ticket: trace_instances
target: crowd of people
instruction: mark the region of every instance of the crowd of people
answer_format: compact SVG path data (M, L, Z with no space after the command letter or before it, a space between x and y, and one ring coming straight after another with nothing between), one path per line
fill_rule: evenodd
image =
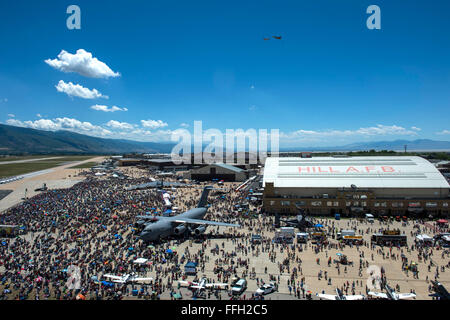
M136 216L144 213L161 214L164 206L161 195L156 189L127 191L126 187L148 182L149 172L129 169L127 178L99 177L85 171L86 179L67 189L48 190L24 201L0 215L0 224L16 225L21 227L21 234L13 238L2 238L0 248L0 299L122 299L126 298L163 299L192 298L192 293L183 292L177 282L187 278L182 265L189 260L197 263L199 273L206 274L209 282L230 282L232 278L247 278L255 282L258 287L270 281L275 283L280 293L299 299L311 298L313 287L307 283L312 277L311 269L306 270L304 259L307 254L312 256L316 262L314 269L320 282L323 278L330 289L339 286L342 292L354 294L368 292L365 272L375 259L374 255L383 259L402 260L402 270L407 274L409 266L406 256L416 252L418 263L427 263L426 282L431 278L437 279L450 267L450 263L437 263L434 258L437 254L440 261L448 261L449 251L441 248L435 249L417 243L403 248L399 247L379 248L365 241L360 245L345 244L336 240L313 243L276 243L272 241L275 230L273 217L261 213L261 205L250 204L248 210L238 210L237 205L246 202L247 190L236 191L237 183L226 183L220 186L221 192L213 192L209 199L211 206L205 219L241 224L242 228L209 227L204 237L185 239L170 239L158 244L145 243L139 239L139 229L135 226ZM174 205L180 212L196 206L205 183L171 190ZM101 276L107 273L121 275L134 273L153 276L153 280L148 284L120 284L104 281ZM382 222L377 229L365 221L348 220L346 227L365 235L390 227L391 222ZM360 261L342 264L342 260L331 259L332 252L348 250L356 250ZM339 230L334 219L319 219L324 231L332 240ZM230 293L217 290L208 293L207 298L227 299L232 297ZM343 280L351 268L358 269L358 277L351 280ZM132 263L138 258L145 258L149 262L143 265ZM257 244L252 241L252 234L261 235L261 241ZM240 299L257 299L256 295L245 293ZM254 260L266 257L264 265L255 265ZM418 221L421 228L431 231L427 226ZM424 230L418 229L411 236ZM420 277L417 270L413 277Z

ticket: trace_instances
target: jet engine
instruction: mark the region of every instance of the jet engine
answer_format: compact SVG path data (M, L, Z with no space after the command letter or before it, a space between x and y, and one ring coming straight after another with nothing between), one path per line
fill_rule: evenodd
M174 230L175 234L180 235L178 234L182 234L186 231L186 227L184 225L181 225L177 226Z
M203 234L206 230L206 227L204 226L200 226L198 227L194 230L195 234L195 235L199 235Z
M139 220L135 222L135 227L142 227L145 223L147 221L143 220Z

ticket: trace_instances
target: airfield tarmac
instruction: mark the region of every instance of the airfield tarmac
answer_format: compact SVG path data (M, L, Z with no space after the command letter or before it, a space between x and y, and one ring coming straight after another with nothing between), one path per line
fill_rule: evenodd
M384 268L389 285L394 288L399 284L401 293L409 293L412 288L417 295L416 299L430 300L428 289L430 282L425 281L426 277L433 280L435 268L431 268L431 272L428 272L426 263L417 261L417 252L407 252L407 248L393 249L393 254L398 255L404 254L409 260L418 263L419 279L414 279L411 272L407 275L401 268L401 259L385 258L366 247L352 248L348 246L342 249L325 250L316 254L313 250L313 245L310 243L303 245L304 251L296 254L302 260L301 267L302 271L296 281L303 277L305 278L305 289L315 294L324 291L328 294L334 294L337 287L341 289L347 281L351 285L353 281L363 282L356 287L355 294L361 294L366 295L365 288L369 275L365 267L361 277L358 272L360 253L364 252L365 260L369 260L369 264ZM242 258L250 258L249 270L255 268L256 276L268 283L269 279L268 274L279 275L280 279L278 292L267 295L266 299L295 299L293 292L289 294L287 282L291 277L287 271L280 273L277 263L270 262L267 252L262 252L258 255L250 254ZM354 266L347 266L345 273L344 266L340 267L339 275L335 264L330 267L326 266L328 258L337 259L337 253L346 254L349 260L354 262ZM192 241L187 241L177 246L177 251L183 253L186 248L194 252L201 250L201 243L196 243ZM334 221L336 228L349 229L348 223L352 224L352 219L345 219L338 221L330 219L319 219L320 223L327 225ZM224 250L232 253L234 246L232 239L210 239L211 247L225 243ZM198 276L205 276L212 279L217 279L213 271L215 264L212 256L210 262L207 262L204 272L199 272ZM399 222L394 222L388 227L398 228L407 234L409 246L413 243L409 234L413 229L411 223L405 227ZM449 261L448 255L441 257L442 250L436 251L432 259L438 266L446 265ZM246 277L248 283L247 298L258 289L257 281ZM446 272L440 273L439 281L446 287L450 287L450 273L447 268ZM274 250L277 254L276 262L286 259L288 250L282 250L280 245ZM377 221L372 225L361 223L357 224L359 228L387 228ZM318 270L327 271L328 277L332 279L331 285L323 278L318 280ZM264 237L273 237L274 232L265 232ZM245 228L244 233L248 235L252 234L252 230ZM370 235L364 234L363 238L370 242ZM148 272L146 276L155 277L155 272ZM187 281L193 281L195 276L188 276ZM389 252L389 248L384 248L385 253ZM319 257L320 265L315 261ZM182 290L187 294L189 298L188 290ZM370 259L374 252L374 260ZM168 294L161 297L168 298ZM263 270L267 266L268 271ZM426 233L430 235L431 231Z
M301 272L295 282L303 277L305 281L304 287L306 291L312 291L313 295L323 292L334 295L336 287L341 288L347 283L351 286L353 281L360 283L355 288L355 294L361 294L366 295L365 288L369 275L365 263L361 276L359 272L360 254L364 254L363 260L369 262L369 267L376 266L385 270L388 283L392 288L399 284L401 293L409 293L412 289L417 295L416 299L430 299L428 289L430 282L426 278L434 280L436 266L428 272L428 262L419 261L417 251L410 251L405 247L392 249L392 257L386 258L390 248L384 248L385 257L377 251L380 247L373 250L365 246L346 246L342 249L334 248L321 251L316 254L313 249L314 247L310 241L307 245L303 244L303 252L296 251L296 255L302 260L301 267ZM248 256L241 257L250 259L249 271L255 268L256 276L269 283L269 274L280 276L279 292L266 296L266 298L281 299L294 298L293 290L290 295L287 282L290 278L290 274L285 270L281 273L277 263L285 259L291 250L282 249L282 245L276 245L274 250L277 254L275 263L270 262L269 252L261 252L257 255L250 252ZM343 219L338 221L330 218L319 218L314 221L323 224L326 228L345 229L355 229L370 246L370 235L379 229L398 229L408 235L408 247L414 244L414 237L410 235L417 230L413 228L414 224L412 221L405 224L395 221L388 224L377 220L372 224L365 221L360 222L356 219ZM175 195L174 206L179 207L179 212L189 209L186 205L185 199L189 199L194 201L199 198L202 186L190 188L179 188L170 192ZM244 234L247 241L245 245L250 247L250 238L252 233L258 233L269 239L273 239L275 232L273 228L259 230L253 226L262 226L265 222L260 217L251 228L245 227L236 231ZM402 269L401 253L405 255L409 262L413 261L418 263L419 279L414 279L410 271L407 275ZM350 261L354 262L353 266L341 266L339 272L333 262L330 268L326 265L328 258L337 259L339 253L346 255ZM224 252L233 252L236 244L230 239L211 239L207 247L213 247L217 244L221 247L224 242ZM199 252L203 245L190 240L178 245L178 252L183 252L187 249L192 252ZM448 254L441 257L442 250L432 250L436 253L432 257L433 262L439 266L447 265L450 261ZM210 262L206 263L204 272L197 275L213 279L217 278L213 271L215 264L212 256ZM247 298L258 288L257 281L248 278ZM439 281L450 288L450 272L448 271L440 273ZM321 269L324 274L325 270L331 280L331 286L325 278L318 279L318 273ZM420 224L423 232L433 237L434 232L424 224ZM223 187L216 185L217 188L236 188L239 183L225 183ZM220 220L220 213L210 219ZM188 281L194 280L194 276L187 276ZM146 276L154 277L155 273L147 273ZM257 207L250 207L251 211L256 211ZM333 244L339 242L329 238ZM296 266L300 269L296 263L292 263L292 267ZM210 208L209 212L214 212L214 208ZM319 266L315 259L319 258ZM347 294L352 294L350 289ZM184 199L182 202L176 199ZM264 272L267 265L267 273ZM367 233L369 227L371 231Z
M243 196L234 191L239 183L225 183L214 187L229 191L227 201L219 200L217 196L210 195L212 205L208 212L207 219L222 221L231 215L235 216L243 227L238 229L218 227L209 227L206 233L231 234L232 238L211 238L202 243L189 240L180 242L176 240L164 241L160 244L155 244L155 248L161 252L165 248L176 246L176 251L179 257L188 252L194 256L203 251L208 258L205 262L203 271L198 272L197 277L205 276L216 282L221 282L214 272L217 258L223 260L219 264L226 268L236 265L238 277L247 271L248 288L244 294L247 299L259 288L256 277L265 282L270 282L269 274L274 276L278 283L278 292L267 295L265 299L299 299L294 296L294 290L290 293L288 283L294 267L298 267L298 274L293 278L296 287L303 277L305 291L311 291L314 299L316 293L324 292L328 294L334 294L336 287L342 288L345 284L350 286L349 295L353 281L358 282L355 286L355 294L367 295L365 289L369 276L366 264L384 268L390 287L400 286L400 292L407 293L414 289L418 299L430 299L428 289L430 282L425 279L434 279L436 266L439 266L439 282L450 288L449 254L442 255L443 251L434 249L431 258L435 265L428 270L429 261L418 261L418 250L410 251L406 247L392 249L392 255L388 257L389 248L382 249L378 246L374 249L364 246L357 247L327 248L317 252L312 244L302 245L302 252L294 241L294 246L271 244L274 234L273 217L260 215L256 218L244 218L233 207ZM66 169L77 164L73 163L56 168L49 173L18 181L1 187L16 187L15 193L22 197L25 185L30 191L46 182L49 188L70 186L84 179L83 176L75 177L82 169ZM369 243L371 234L379 229L399 229L408 236L408 248L414 243L410 232L416 231L412 222L405 224L395 221L388 224L377 220L372 224L354 219L344 219L337 221L333 219L319 218L314 221L324 224L325 228L346 229L356 229ZM181 212L195 206L205 184L167 190L174 195L173 204ZM114 247L121 252L135 240L128 237L133 230L122 223L120 217L99 236L123 230L122 237L129 240L118 248L119 242ZM411 261L418 263L419 279L414 279L411 273L407 274L402 270L400 257L402 253ZM341 265L339 272L334 263L327 265L327 258L337 259L337 253L345 254L354 265L345 267ZM147 171L134 168L119 168L125 173L136 178L149 177ZM265 240L267 244L255 246L255 250L251 250L250 238L252 234L260 234ZM192 299L191 292L183 288L177 289L175 280L173 286L176 291L181 291L184 299ZM434 231L422 222L417 222L424 233L433 236ZM22 237L28 240L41 236L46 232L38 231L33 234L29 233ZM143 276L157 278L155 269L139 274ZM327 272L327 277L332 279L330 286L324 276L319 280L318 271ZM159 273L159 278L165 283L170 279L170 272L166 275ZM137 194L149 192L144 190L124 193L134 198ZM162 290L161 299L170 299L169 290ZM237 265L237 259L248 260L248 268L243 265ZM359 262L362 252L364 264L361 275L359 271ZM285 267L280 269L280 265L287 257L289 262L289 268ZM210 250L217 246L221 249L218 255L213 255ZM105 176L91 178L104 181L111 178ZM225 291L220 294L223 300L230 299ZM250 212L257 212L260 207L250 206ZM72 249L76 244L72 241L66 250ZM139 255L127 257L128 262L140 256ZM254 267L255 278L248 275ZM124 299L137 299L130 295L125 295ZM195 276L187 276L186 280L193 281ZM269 255L276 255L274 259L269 259ZM162 264L161 268L166 268L168 264ZM336 244L336 240L331 239L331 243ZM209 299L217 299L212 294ZM97 162L103 158L95 158ZM440 272L443 265L444 271Z
M34 189L41 188L45 182L49 189L57 189L68 188L85 179L81 176L76 176L83 170L77 169L68 169L71 167L88 162L102 162L105 157L96 157L86 160L67 163L63 165L48 169L30 173L23 174L24 178L10 183L0 185L0 190L14 190L10 194L0 200L0 213L9 208L23 201L25 194L25 189L27 189L27 197L31 197L41 192ZM53 157L51 158L45 158L26 160L4 162L3 164L30 162L46 159L55 159L61 157Z

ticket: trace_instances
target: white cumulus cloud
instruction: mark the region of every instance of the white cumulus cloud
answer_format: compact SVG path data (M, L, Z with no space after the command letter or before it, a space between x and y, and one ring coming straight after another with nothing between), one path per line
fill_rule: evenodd
M94 105L90 107L91 109L99 111L107 112L124 111L128 111L128 109L126 108L122 108L115 106L110 107L103 105Z
M436 133L440 135L445 135L450 134L450 130L443 130L439 132Z
M67 51L63 50L59 53L56 59L48 59L44 61L52 67L60 71L68 73L70 72L74 72L87 77L96 78L100 78L119 77L121 74L110 69L110 67L103 62L94 57L93 57L92 53L88 52L83 49L79 49L75 54L68 53Z
M76 119L64 117L65 118L47 119L41 119L33 121L22 121L14 119L8 119L6 122L7 124L16 126L49 131L66 130L75 132L83 134L87 134L97 136L106 136L112 134L112 132L106 129L88 122L83 122Z
M409 130L403 127L395 125L390 126L384 125L376 125L378 126L360 128L356 130L333 130L331 129L318 131L312 130L299 130L287 133L281 132L280 137L289 139L304 138L318 138L339 137L362 136L374 136L397 135L417 135L417 128L413 130Z
M114 120L110 120L106 125L109 127L116 129L129 130L134 128L134 125L125 122L121 122Z
M75 97L79 97L85 99L90 99L103 98L108 99L109 97L101 94L97 89L93 89L91 90L82 86L78 84L73 84L72 82L66 83L62 80L60 80L56 86L55 86L58 92L62 92L67 94L68 96Z
M168 126L169 125L161 120L141 120L141 123L143 127L152 129L156 129Z

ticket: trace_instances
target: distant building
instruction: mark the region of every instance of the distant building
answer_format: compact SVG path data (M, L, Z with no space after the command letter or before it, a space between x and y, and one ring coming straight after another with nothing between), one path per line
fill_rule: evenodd
M220 180L236 182L240 182L245 181L248 177L248 173L246 170L227 164L215 163L192 169L184 175L184 178L190 179L198 181L211 181L215 179Z
M154 158L150 159L140 158L122 158L117 160L119 166L139 166L161 171L173 171L186 170L192 166L188 165L182 165L184 164L179 165L175 164L171 159L163 158Z
M117 158L118 165L122 167L125 166L134 166L139 165L142 163L142 159L136 158L119 158L118 160Z
M420 157L407 157L399 156L383 157L376 156L372 157L346 157L282 158L275 157L266 159L263 182L264 190L263 206L265 211L269 213L276 213L297 214L301 209L312 215L333 215L337 213L343 215L361 215L365 213L371 213L375 215L439 215L448 216L450 199L449 194L450 186L443 175L428 161Z

